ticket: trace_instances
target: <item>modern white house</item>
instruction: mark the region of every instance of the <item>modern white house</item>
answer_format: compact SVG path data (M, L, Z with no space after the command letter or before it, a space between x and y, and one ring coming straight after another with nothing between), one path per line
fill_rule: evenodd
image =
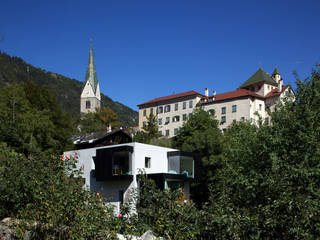
M128 202L133 192L138 188L139 182L139 175L141 171L145 172L149 178L155 180L156 185L161 189L173 188L174 189L179 188L183 189L185 196L189 198L190 183L194 178L194 169L195 161L192 154L174 149L139 143L134 142L122 144L84 149L65 152L64 155L74 157L78 160L77 168L82 168L85 187L94 192L98 192L108 199L115 207L115 212L119 213L121 204Z

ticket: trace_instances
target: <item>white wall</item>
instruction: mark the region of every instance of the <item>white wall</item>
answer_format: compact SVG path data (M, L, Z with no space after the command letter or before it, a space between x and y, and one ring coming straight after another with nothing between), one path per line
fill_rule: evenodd
M134 170L133 174L139 174L139 169L144 170L147 174L154 173L168 173L168 163L167 152L172 151L178 151L175 149L166 148L152 145L137 143L133 143L135 144L133 156L134 160ZM150 157L151 159L151 164L150 168L145 168L145 157Z
M204 105L204 110L207 111L211 110L215 110L215 115L217 120L221 121L221 116L226 116L226 122L223 124L219 124L219 129L224 129L231 125L234 120L239 121L241 121L241 118L244 117L246 121L250 119L250 99L248 98L243 98L241 99L234 99L227 101L212 102L212 104ZM233 104L237 106L237 110L236 112L232 112L232 108ZM226 114L222 114L222 107L226 107Z

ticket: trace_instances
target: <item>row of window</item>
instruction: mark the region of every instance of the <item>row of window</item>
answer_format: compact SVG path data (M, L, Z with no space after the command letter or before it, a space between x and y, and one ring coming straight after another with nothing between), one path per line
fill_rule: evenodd
M237 112L237 105L232 105L232 113ZM222 107L221 110L221 114L226 114L226 107Z
M166 130L165 131L165 136L169 137L170 135L170 130L168 129ZM175 137L178 133L178 128L174 128L174 135ZM157 132L161 135L162 135L162 131Z
M157 114L166 113L171 111L171 106L170 104L168 105L162 106L158 106L157 109ZM175 103L174 106L174 111L178 111L179 109L179 103ZM182 109L187 109L187 102L183 102L182 105ZM193 108L193 102L191 99L189 102L189 108ZM143 116L146 116L147 115L146 110L145 108L143 111ZM153 108L151 108L149 112L153 114Z
M220 123L221 125L225 123L226 121L226 116L221 116L221 120ZM269 117L266 117L265 120L265 124L269 125ZM245 121L245 117L241 117L241 121ZM253 122L253 118L250 118L250 122ZM237 121L235 120L234 120L232 121Z
M183 114L182 116L182 120L185 121L187 120L187 117L189 117L189 119L192 115L192 113L189 113L188 116L186 115L188 114ZM172 122L179 122L180 120L180 116L178 115L173 117L172 118ZM166 117L165 120L164 124L166 125L170 123L170 117ZM162 118L158 118L158 125L162 125L163 123L163 122Z

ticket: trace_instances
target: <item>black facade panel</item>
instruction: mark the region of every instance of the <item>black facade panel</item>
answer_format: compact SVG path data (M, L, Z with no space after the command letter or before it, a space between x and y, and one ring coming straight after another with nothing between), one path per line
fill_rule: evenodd
M95 168L95 172L96 180L99 181L103 181L111 177L112 177L112 150L111 152L108 148L106 149L97 149L96 153Z

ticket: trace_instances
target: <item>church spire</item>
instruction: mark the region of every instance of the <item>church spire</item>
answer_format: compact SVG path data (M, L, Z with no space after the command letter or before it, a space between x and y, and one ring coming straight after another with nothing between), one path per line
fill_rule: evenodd
M86 72L84 88L83 88L80 99L80 112L82 113L95 112L101 105L101 98L99 84L97 79L96 68L94 62L92 43L92 40L90 40L90 45L89 58Z
M90 39L90 45L89 58L86 73L85 79L85 83L89 82L95 94L96 94L97 87L98 83L96 71L96 67L95 67L93 54L92 43L92 39Z

